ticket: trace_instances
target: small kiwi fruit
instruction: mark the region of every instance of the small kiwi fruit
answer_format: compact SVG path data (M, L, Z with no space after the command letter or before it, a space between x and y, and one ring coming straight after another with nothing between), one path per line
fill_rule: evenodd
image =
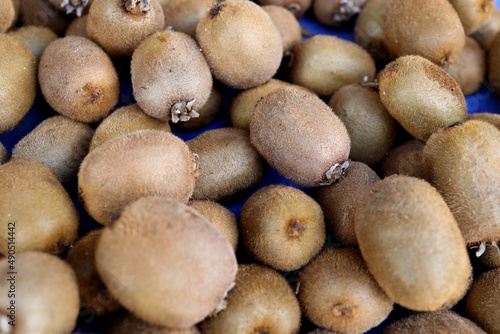
M9 153L3 144L0 141L0 165L1 165L9 161L10 157L10 155Z
M200 334L200 332L195 325L189 328L181 329L172 329L161 326L154 325L146 322L138 318L132 314L127 312L125 312L114 318L110 325L106 329L105 334Z
M207 220L193 209L172 199L164 197L143 197L126 206L114 222L103 230L96 249L96 265L101 278L114 297L126 308L140 318L153 324L173 328L188 328L199 322L212 313L216 313L224 308L226 294L233 286L237 271L237 262L233 249L225 237Z
M424 162L423 151L426 143L413 139L391 150L383 160L381 164L381 169L382 173L385 177L396 174L411 176L427 180L429 180L427 168Z
M337 27L343 25L355 16L360 13L367 0L315 0L313 3L314 14L317 20L325 25Z
M201 20L211 8L214 1L212 0L167 0L165 4L162 6L165 18L165 27L171 27L176 31L182 32L193 38L196 38L196 29L198 24Z
M259 0L257 1L261 6L272 5L280 6L285 8L294 14L297 19L301 18L307 11L311 6L314 0Z
M51 42L55 41L58 37L53 31L48 28L44 27L36 26L30 25L32 26L24 26L16 30L11 30L6 34L22 42L33 52L37 61L39 61L45 49Z
M288 10L283 7L274 5L269 5L265 6L262 6L262 8L270 17L273 23L279 31L282 41L284 56L292 53L295 46L301 43L302 39L302 30L298 21L294 15Z
M67 14L73 14L80 18L84 14L88 13L88 11L94 0L48 0L54 7L59 9Z
M89 38L87 31L87 29L88 15L82 15L84 16L74 18L71 23L67 28L65 32L65 36L79 36L87 38Z
M452 5L456 11L459 17L464 29L466 35L469 35L473 33L483 26L489 19L495 5L495 0L449 0Z
M500 116L499 114L489 113L476 113L468 116L466 120L479 120L487 122L493 125L498 129L500 130Z
M67 27L71 21L71 16L69 16L60 11L56 8L47 0L22 0L22 4L20 8L20 20L23 25L32 25L46 27L52 30L58 35L63 35Z
M488 71L489 81L491 85L496 96L500 96L500 31L493 40L490 49L488 59Z
M15 24L16 12L15 13L14 2L11 0L0 0L0 33L5 33L9 28Z
M500 10L495 6L493 6L492 12L489 19L484 25L470 36L475 39L483 48L484 50L488 52L491 46L492 41L500 30Z

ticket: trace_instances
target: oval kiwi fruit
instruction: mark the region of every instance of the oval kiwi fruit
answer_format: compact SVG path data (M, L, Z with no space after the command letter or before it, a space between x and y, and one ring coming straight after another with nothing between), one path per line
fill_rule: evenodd
M37 61L39 61L45 49L51 42L55 41L58 37L53 31L48 28L44 27L34 26L25 26L13 31L11 30L6 34L22 42L33 52Z
M484 25L470 36L475 39L483 48L485 51L489 51L492 42L495 37L500 30L500 10L495 6L493 6L492 12L489 19Z
M200 334L200 332L195 325L189 328L181 329L172 329L164 327L151 324L144 321L136 317L130 313L123 313L115 318L110 325L106 329L105 334Z
M495 0L450 0L450 2L456 11L459 17L464 29L466 35L469 35L473 33L483 26L489 19L495 5Z
M183 204L165 197L143 197L125 207L113 224L103 230L96 249L96 263L99 274L107 287L123 306L142 319L156 325L175 328L185 328L193 326L209 315L223 308L227 291L232 288L237 272L237 264L234 252L230 244L212 224L194 210Z
M270 5L274 5L284 7L288 10L294 14L297 19L301 18L307 11L311 6L314 0L258 0L257 2L262 6Z
M491 85L496 96L500 96L500 33L498 33L492 42L489 53L488 60L488 78Z
M15 22L16 14L14 6L14 2L11 0L0 0L0 33L3 33L7 31Z
M498 129L500 130L500 114L488 113L476 113L468 116L466 120L478 120L482 121L487 122L493 125Z
M58 35L63 35L67 27L71 21L71 16L69 16L60 11L56 8L47 0L22 0L22 5L20 8L20 20L23 25L32 25L46 27L52 30Z
M396 174L411 176L427 180L429 180L427 168L424 161L423 152L426 143L413 139L391 150L383 160L380 167L383 175L386 177Z
M282 42L284 55L287 55L291 53L296 45L300 44L302 40L302 30L298 21L294 15L289 11L283 7L279 6L271 5L263 6L261 7L270 17L273 23L278 30L282 39Z
M314 14L317 20L325 25L337 27L343 25L355 16L360 13L367 0L315 0L313 3Z
M10 160L10 155L9 153L3 144L0 141L0 165L4 164L5 163Z
M74 18L71 23L67 28L65 32L65 36L79 36L87 38L89 38L87 31L88 14L83 16Z
M171 27L176 31L182 32L195 39L197 26L201 20L211 8L214 1L212 0L168 0L162 6L165 18L165 27Z

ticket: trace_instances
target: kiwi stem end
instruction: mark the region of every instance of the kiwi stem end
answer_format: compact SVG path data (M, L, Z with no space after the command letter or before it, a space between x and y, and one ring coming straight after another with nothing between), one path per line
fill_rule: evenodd
M323 182L320 183L320 186L331 185L331 184L336 182L344 177L345 172L349 166L350 164L350 160L346 160L346 161L334 165L325 173L325 177L323 181Z
M470 248L473 249L477 249L477 251L475 253L476 257L478 258L482 256L486 250L486 246L489 245L494 247L500 251L500 240L498 241L490 241L482 242L478 245L475 245Z
M139 14L143 12L149 11L149 6L150 0L125 0L125 7L127 11L132 13L133 14ZM137 5L139 1L140 3L140 10L138 10Z
M63 0L60 6L61 8L65 8L66 10L66 14L71 14L74 10L79 18L82 14L84 8L88 5L89 1L90 0Z
M344 22L348 21L354 16L360 13L361 11L361 7L355 5L353 0L340 0L340 4L341 6L339 10L334 12L332 20L334 25L340 25Z
M212 315L213 316L217 315L217 314L227 308L227 301L226 299L229 292L230 291L234 288L235 284L233 281L228 288L222 295L219 299L216 304L213 312Z
M171 112L171 119L173 123L178 123L176 122L181 121L183 122L187 121L191 118L195 118L200 116L199 115L194 109L193 111L193 106L196 100L197 99L193 99L193 100L186 102L185 101L176 103L172 106L170 110Z

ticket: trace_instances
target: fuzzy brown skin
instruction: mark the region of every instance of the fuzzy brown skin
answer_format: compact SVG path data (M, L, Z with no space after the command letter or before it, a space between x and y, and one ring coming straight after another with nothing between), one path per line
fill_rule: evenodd
M71 23L67 28L65 32L65 36L79 36L87 38L89 38L87 31L88 14L83 16L74 18Z
M496 128L500 130L500 116L499 114L487 113L477 113L471 115L467 117L467 120L479 120L487 122L495 126Z
M121 315L114 319L110 326L109 325L105 332L107 334L200 334L200 331L194 326L190 328L186 329L171 329L163 327L150 324L136 317L130 313L126 313Z
M424 149L424 159L429 171L432 183L439 191L455 216L466 243L471 244L500 239L500 172L500 131L490 124L482 121L472 120L451 128L442 130L430 137Z
M335 181L340 175L330 177L327 173L332 167L345 162L348 158L350 147L350 138L344 125L325 103L318 98L298 88L290 87L275 90L258 103L253 113L250 128L251 142L267 162L280 172L283 176L298 184L308 187ZM314 111L313 117L310 112Z
M495 269L484 274L475 280L473 285L465 300L466 313L470 319L474 321L487 332L493 334L500 333L500 322L498 321L500 318L500 269Z
M10 222L16 222L16 253L27 251L41 251L56 254L63 252L77 237L79 218L77 211L70 197L53 172L42 163L30 160L19 159L0 166L0 187L2 191L0 195L0 230L3 234L0 238L0 251L5 254L8 248L8 228Z
M51 169L56 175L60 182L65 182L70 181L76 177L81 163L89 151L89 147L94 131L88 124L75 121L63 116L55 116L45 120L18 142L13 149L12 154L12 159L27 159L39 161Z
M473 322L451 311L444 311L442 312L436 312L415 314L394 323L384 329L384 334L454 334L458 333L465 334L487 334Z
M493 269L500 268L500 240L496 240L491 244L487 244L484 253L478 258L479 262L489 269Z
M95 0L90 9L87 24L87 31L89 38L99 44L110 57L127 57L131 56L136 48L148 37L156 32L163 30L165 28L163 10L157 0L151 0L149 3L149 10L145 11L127 11L126 6L127 0Z
M435 132L465 119L467 115L467 108L464 96L458 84L442 69L423 57L417 56L405 56L397 59L386 66L379 77L379 93L382 102L391 116L395 118L403 128L418 140L425 141Z
M134 52L131 64L131 72L134 95L139 105L145 113L153 117L164 120L171 120L175 123L179 121L186 121L193 117L197 117L199 113L197 111L205 104L209 97L212 89L212 77L207 63L194 39L183 33L175 32L170 30L156 33L145 40Z
M316 19L320 22L326 25L338 27L349 21L359 13L360 13L362 8L368 0L346 0L344 4L342 0L315 0L313 4L313 8Z
M0 145L0 165L4 164L5 163L10 159L10 155L6 148L5 147L1 142Z
M21 42L12 37L0 33L0 133L13 129L24 117L33 104L37 92L36 67L36 59L32 51Z
M397 56L420 55L441 66L454 62L459 56L465 44L465 34L458 15L448 0L430 0L423 2L418 2L411 0L390 0L383 15L383 30L388 46Z
M83 200L85 209L95 220L104 225L110 223L115 215L127 204L143 196L167 196L184 203L188 201L194 189L194 173L195 165L188 147L182 140L168 132L155 130L142 130L122 136L103 144L88 154L81 165L78 177L79 190Z
M109 313L117 311L121 306L116 299L112 297L102 281L97 271L95 263L95 251L102 229L93 230L77 241L69 252L65 260L74 270L77 278L79 291L81 308L92 311L98 316L102 316Z
M261 6L272 5L280 6L285 8L294 14L297 19L301 18L312 5L313 0L259 0L257 1Z
M202 200L206 199L214 201L220 201L226 199L244 190L250 189L256 186L262 181L264 174L264 166L263 161L256 149L252 146L248 132L244 130L235 128L222 128L208 131L187 142L190 151L197 155L197 160L200 175L196 180L195 187L192 198L198 200Z
M243 264L238 266L238 273L235 286L229 293L227 299L227 308L215 316L208 319L200 325L203 334L224 334L228 333L243 334L247 333L264 334L295 334L299 332L301 314L298 301L288 282L278 273L272 269L254 264Z
M476 31L480 28L488 21L495 6L495 0L450 0L450 2L456 11L459 17L464 29L466 35L470 35Z
M159 120L146 115L137 104L133 104L118 109L112 113L101 122L97 128L92 138L90 145L89 152L93 151L94 149L115 138L131 133L142 130L159 130L169 132L171 132L170 126L168 122Z
M393 308L393 302L378 285L368 270L359 251L354 249L341 249L329 248L324 251L300 272L299 279L300 287L298 297L305 314L316 325L332 330L347 334L354 334L363 333L376 326L386 319Z
M165 18L165 27L171 27L176 31L182 32L194 38L196 37L196 29L198 24L201 20L211 8L214 2L213 0L169 0L162 6Z
M22 333L41 334L45 333L62 334L70 334L75 326L80 309L79 304L78 287L75 274L69 265L57 257L39 252L29 252L15 255L15 271L19 273L15 279L15 300L16 304L15 315L15 329L12 333ZM12 286L8 280L12 276L8 272L12 271L11 265L6 258L0 262L1 276L0 290L7 292ZM8 297L8 293L3 293L0 297L2 323L6 324L11 319L7 317L7 308L11 303L12 299Z
M187 205L194 209L214 225L214 226L229 242L235 251L237 247L239 230L238 229L238 223L235 215L225 207L215 202L194 200L189 202Z
M56 8L47 0L22 0L20 15L20 19L23 25L32 25L46 27L52 30L58 35L63 35L67 27L71 21L71 16L69 16L60 11Z
M495 6L494 6L491 14L488 20L484 25L471 35L483 48L485 51L489 51L492 42L495 37L500 30L500 10Z
M15 22L16 14L14 4L12 0L0 0L0 33L3 33L7 31Z
M103 231L96 250L96 265L101 278L112 294L129 310L142 319L156 325L175 328L188 328L198 323L214 311L218 311L228 290L232 287L237 271L236 257L230 244L224 237L208 220L186 205L165 197L144 197L125 207L117 220Z
M244 0L227 0L220 4L214 3L213 7L198 24L196 38L215 78L230 87L238 89L246 89L260 85L270 80L278 70L282 59L283 49L281 37L277 29L270 18L263 9L253 2Z
M423 152L425 145L425 143L415 139L407 142L391 150L383 160L381 164L381 171L385 177L396 174L411 176L427 180L429 180L428 172L424 162Z
M70 36L56 40L47 47L41 58L38 70L38 78L42 93L51 107L59 113L72 119L83 122L93 122L98 121L106 117L117 103L119 95L119 85L118 76L113 64L107 55L99 46L88 39L78 36Z
M491 45L488 59L489 81L491 85L496 96L499 97L500 95L500 32L493 40Z
M315 193L314 197L321 206L323 210L327 226L336 241L340 242L344 247L358 247L358 244L355 232L354 219L354 213L357 206L365 194L370 190L374 183L380 180L376 173L368 166L360 162L352 161L345 174L343 179L329 186L319 187Z
M283 48L284 56L288 52L292 52L294 47L302 42L302 30L298 21L292 13L288 10L280 6L270 5L267 6L263 6L262 8L270 17L273 23L278 30L282 39Z
M22 42L33 52L38 62L45 49L51 42L55 41L58 37L53 31L48 28L36 26L24 26L14 31L10 31L6 34Z
M343 86L363 82L366 76L368 81L372 81L375 76L375 64L369 53L355 43L332 36L322 35L317 35L296 46L294 53L294 59L292 67L290 71L290 78L293 83L310 89L323 98L329 98Z
M82 14L87 14L94 0L48 0L53 6L66 14L72 14L78 17L82 17Z
M358 206L355 213L355 230L363 257L372 275L387 295L397 303L409 309L417 311L434 311L451 307L461 298L469 283L471 267L465 243L452 213L437 191L425 181L407 176L394 175L376 183Z
M240 221L244 246L254 258L277 270L284 271L290 271L298 269L307 264L321 249L325 240L325 226L323 214L320 206L310 196L295 188L283 185L271 185L257 191L247 200L242 209Z

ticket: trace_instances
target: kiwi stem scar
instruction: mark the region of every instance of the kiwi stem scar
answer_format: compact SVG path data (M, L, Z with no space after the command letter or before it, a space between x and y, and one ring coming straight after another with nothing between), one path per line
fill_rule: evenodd
M193 106L196 100L197 99L193 99L193 100L186 102L185 101L176 103L172 106L170 110L171 114L170 116L173 123L177 123L179 120L183 122L187 121L191 118L195 118L199 117L199 113L197 111L193 110Z
M79 18L82 14L84 8L88 5L89 1L90 0L63 0L60 6L62 8L66 8L66 14L71 14L74 10Z
M349 166L351 161L347 160L340 164L338 163L332 166L325 174L324 182L320 183L320 186L330 185L335 182L343 178L345 172Z

